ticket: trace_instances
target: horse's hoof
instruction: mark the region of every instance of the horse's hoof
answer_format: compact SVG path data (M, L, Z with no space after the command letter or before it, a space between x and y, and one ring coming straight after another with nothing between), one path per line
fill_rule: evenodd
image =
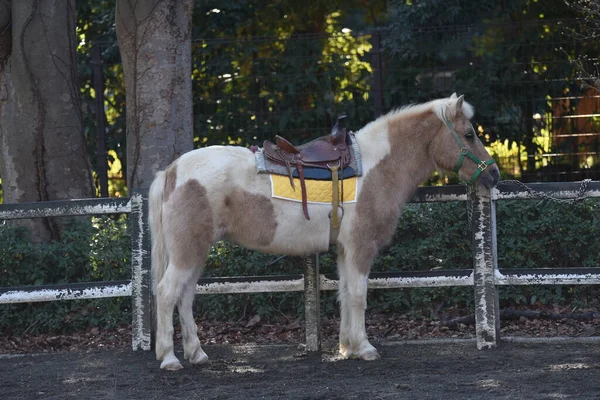
M367 361L374 361L380 359L380 356L375 348L371 348L371 349L366 350L361 353L360 356L361 359Z
M160 368L166 370L172 371L176 371L182 369L183 367L179 361L175 356L167 356L163 361L161 364Z
M202 364L208 362L208 357L204 351L203 351L199 346L195 352L194 352L192 356L186 357L187 360L192 364Z
M348 359L357 359L358 355L353 351L352 351L350 345L340 344L339 349L339 353L343 358Z

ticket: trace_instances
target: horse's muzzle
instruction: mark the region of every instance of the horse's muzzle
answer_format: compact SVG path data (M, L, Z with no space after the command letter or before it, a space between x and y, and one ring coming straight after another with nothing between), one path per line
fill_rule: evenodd
M480 182L485 188L490 189L494 187L498 184L500 177L500 173L498 168L494 166L494 167L490 168L489 167L487 171L485 171L486 173L480 175Z

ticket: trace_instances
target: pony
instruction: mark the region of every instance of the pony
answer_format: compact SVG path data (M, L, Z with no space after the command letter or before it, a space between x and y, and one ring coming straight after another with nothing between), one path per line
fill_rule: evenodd
M165 169L157 173L149 191L149 217L152 240L151 275L155 299L156 333L155 353L162 369L177 370L183 367L173 351L173 314L175 305L179 310L184 358L191 364L204 363L209 359L201 347L192 310L196 287L212 245L219 240L230 240L252 250L277 254L304 255L327 251L330 245L336 245L339 282L338 298L340 306L339 351L343 357L374 361L380 357L368 340L365 325L367 281L372 261L380 249L389 244L397 226L403 205L410 200L419 184L423 183L435 170L456 171L461 179L490 188L496 185L500 176L498 168L478 137L470 121L474 114L474 108L455 94L449 97L396 109L374 120L355 133L362 160L363 174L357 178L357 202L344 204L344 212L339 229L333 230L330 223L331 204L309 204L311 220L306 220L300 203L272 197L269 175L257 173L254 154L249 148L232 146L213 146L197 149L184 154Z

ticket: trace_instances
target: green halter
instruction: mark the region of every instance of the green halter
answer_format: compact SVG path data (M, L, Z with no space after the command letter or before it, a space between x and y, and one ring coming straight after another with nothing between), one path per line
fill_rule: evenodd
M476 171L468 182L468 184L473 184L480 174L490 165L495 163L495 159L490 159L486 161L482 161L469 150L464 144L460 138L453 125L451 121L444 116L443 119L444 122L451 132L456 142L459 146L461 152L460 157L453 171L457 174L463 164L465 157L467 157L477 164L477 169Z

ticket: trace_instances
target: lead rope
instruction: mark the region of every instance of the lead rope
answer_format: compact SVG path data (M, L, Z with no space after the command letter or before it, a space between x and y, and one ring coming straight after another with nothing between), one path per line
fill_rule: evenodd
M515 184L525 190L531 195L537 197L560 204L566 204L571 205L576 204L585 199L585 194L589 185L592 180L589 179L582 180L577 194L575 198L562 199L551 196L539 191L534 190L525 184L517 180L504 180L500 183ZM470 197L467 193L467 212L469 227L472 223L473 205Z
M515 184L520 187L524 189L529 193L534 196L540 197L546 200L549 200L561 204L573 204L577 203L585 198L585 194L587 190L588 185L593 180L589 179L583 179L581 183L579 190L576 197L567 199L556 198L546 194L542 192L536 191L529 187L523 183L517 180L508 180L502 181L502 183Z

